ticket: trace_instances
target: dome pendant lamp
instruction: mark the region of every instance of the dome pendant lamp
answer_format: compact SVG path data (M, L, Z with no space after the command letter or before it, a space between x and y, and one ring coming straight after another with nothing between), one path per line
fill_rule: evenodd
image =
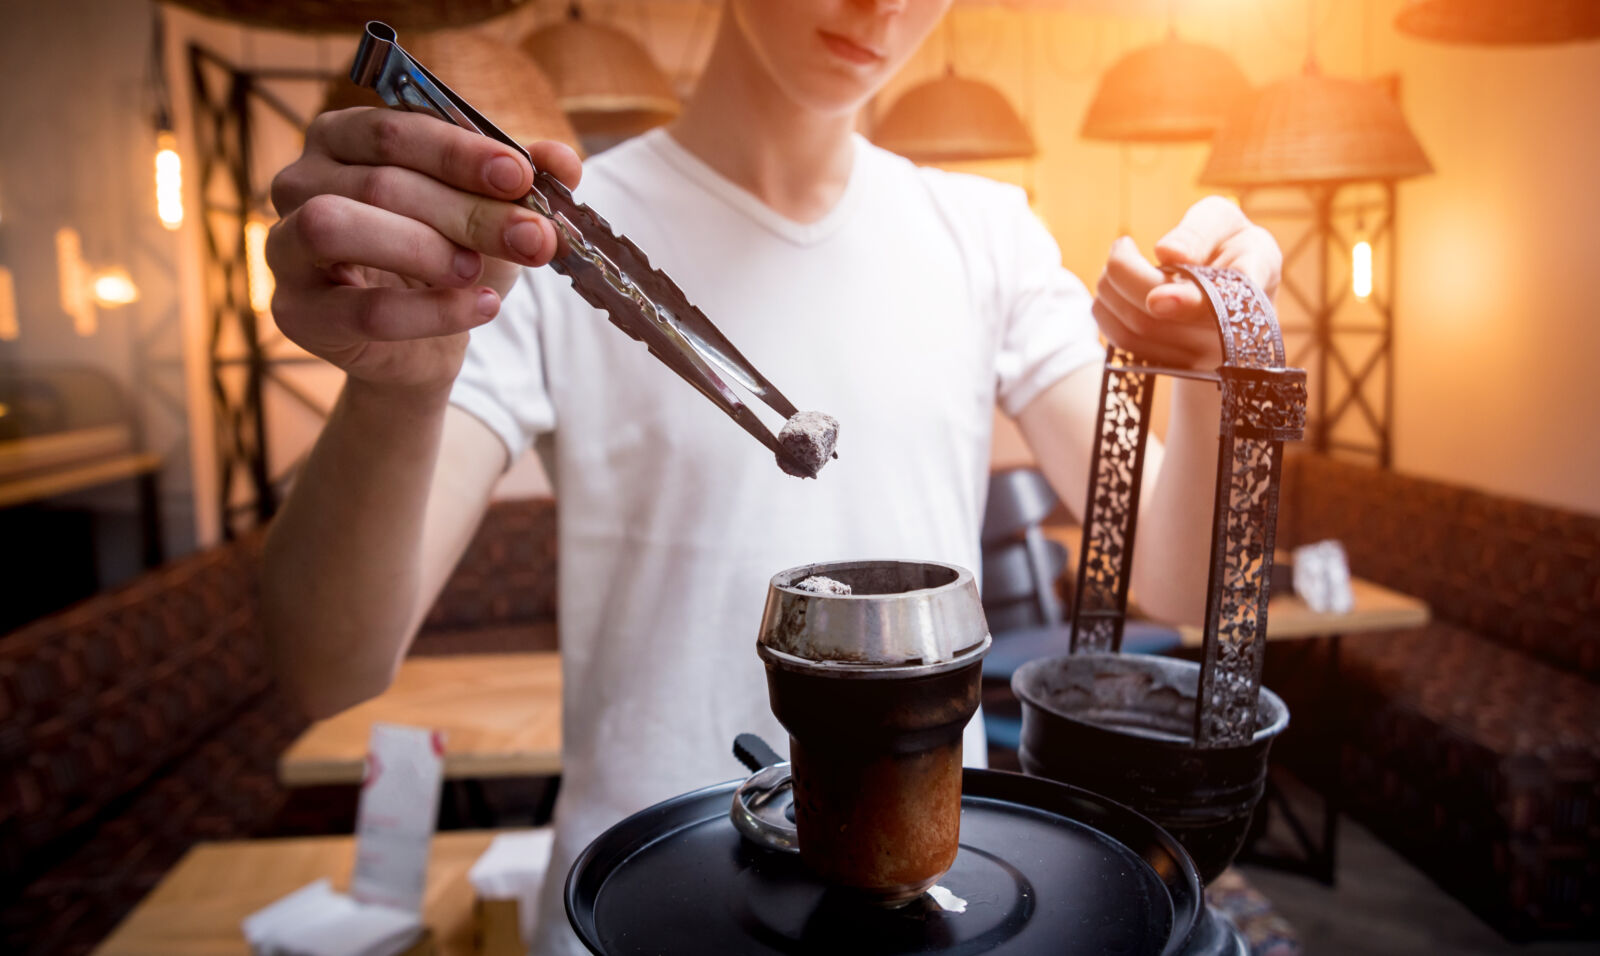
M1446 43L1490 46L1566 43L1600 38L1600 4L1592 0L1411 0L1396 16L1396 26L1400 32L1416 37Z
M1030 130L1003 93L989 83L957 75L951 60L951 14L945 14L945 71L941 76L909 88L885 112L874 129L872 139L879 146L919 163L932 163L1032 158L1037 150Z
M1115 63L1103 75L1086 114L1080 134L1084 139L1122 142L1167 143L1208 140L1222 124L1227 113L1249 93L1249 83L1233 60L1216 48L1181 40L1173 29L1161 42L1134 50Z
M577 3L571 4L567 17L536 30L521 40L521 48L539 64L554 86L558 103L586 144L597 150L666 123L677 116L681 106L670 82L639 41L620 29L584 18Z
M1303 72L1265 87L1237 107L1214 137L1211 154L1199 180L1203 185L1242 188L1275 185L1326 184L1363 181L1396 181L1432 172L1432 166L1394 99L1377 85L1363 81L1323 76L1309 60Z

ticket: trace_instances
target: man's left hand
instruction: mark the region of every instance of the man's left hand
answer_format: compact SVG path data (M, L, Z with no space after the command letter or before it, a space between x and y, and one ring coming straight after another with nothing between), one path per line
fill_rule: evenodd
M1107 340L1151 363L1165 366L1213 368L1222 362L1216 322L1197 285L1185 278L1170 278L1142 256L1132 240L1124 236L1114 242L1099 281L1093 312ZM1281 277L1282 253L1270 232L1252 223L1236 205L1214 195L1199 201L1188 210L1178 225L1155 245L1159 265L1208 265L1239 270L1271 297L1276 293Z

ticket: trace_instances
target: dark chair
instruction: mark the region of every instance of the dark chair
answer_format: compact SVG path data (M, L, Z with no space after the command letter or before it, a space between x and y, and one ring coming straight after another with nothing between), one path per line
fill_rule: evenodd
M1029 467L995 472L991 477L982 533L983 572L981 598L994 642L983 663L986 734L991 747L1016 750L1020 736L1020 713L1009 691L1011 675L1028 660L1066 653L1070 636L1065 603L1055 586L1070 563L1066 547L1046 536L1041 525L1056 510L1059 500L1040 471ZM1122 647L1125 653L1162 654L1181 645L1176 630L1147 622L1127 622Z
M1041 524L1058 506L1058 499L1041 472L1030 468L1015 468L991 475L982 533L983 565L983 603L990 620L990 630L997 633L996 618L1014 621L1020 626L1043 626L1057 623L1063 619L1062 603L1054 584L1068 563L1065 548L1046 537Z

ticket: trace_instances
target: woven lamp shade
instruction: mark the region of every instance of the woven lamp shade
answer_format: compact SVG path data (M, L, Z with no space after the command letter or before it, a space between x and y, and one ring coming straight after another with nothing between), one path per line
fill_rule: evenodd
M886 111L874 130L873 140L880 146L916 162L932 163L960 161L1025 158L1035 155L1036 146L1028 128L1003 94L990 84L949 73L909 89Z
M670 121L679 113L680 104L671 84L640 43L624 31L574 16L535 30L520 43L523 50L536 61L553 82L557 101L581 136L611 138L637 134Z
M407 51L493 123L522 145L541 140L559 140L582 152L577 135L557 104L552 85L533 61L519 49L475 32L455 30L419 34L402 42ZM384 106L375 91L357 86L345 76L330 83L320 112L358 106Z
M1448 43L1482 45L1550 44L1600 38L1600 3L1595 0L1412 0L1396 17L1396 27L1402 32L1417 37Z
M172 0L177 4L205 15L258 27L306 33L347 32L359 34L369 20L381 20L401 31L442 29L469 25L511 10L521 5L525 0Z
M1397 180L1432 172L1432 167L1393 98L1376 85L1361 81L1326 77L1309 70L1304 74L1281 80L1262 89L1237 106L1213 139L1213 148L1199 181L1206 185L1236 187Z
M1093 140L1145 142L1177 142L1209 139L1221 125L1228 112L1249 93L1249 83L1232 59L1220 50L1169 36L1162 42L1133 51L1117 62L1103 75L1084 120L1081 136Z

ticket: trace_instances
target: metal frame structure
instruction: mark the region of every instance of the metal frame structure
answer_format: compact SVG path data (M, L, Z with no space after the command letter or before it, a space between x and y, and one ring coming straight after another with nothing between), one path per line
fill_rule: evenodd
M1155 377L1165 375L1211 381L1221 387L1222 404L1204 640L1193 739L1203 749L1248 745L1256 730L1256 711L1266 639L1267 612L1284 441L1300 439L1305 429L1306 372L1286 366L1283 340L1271 302L1238 272L1200 266L1173 267L1202 287L1218 320L1225 361L1214 373L1141 364L1132 353L1108 347L1096 428L1072 622L1071 653L1120 652L1133 559L1139 500Z
M1282 332L1301 341L1289 356L1290 363L1310 369L1312 391L1308 419L1308 446L1320 453L1335 453L1366 460L1382 468L1391 467L1394 378L1393 346L1396 269L1396 182L1382 181L1370 183L1331 184L1296 187L1308 200L1305 209L1291 209L1255 201L1267 188L1243 192L1239 202L1256 222L1275 219L1308 223L1308 228L1285 251L1281 289L1305 315L1305 321L1283 323ZM1341 226L1348 219L1372 223L1358 236L1372 243L1376 259L1380 246L1385 252L1384 284L1375 283L1365 309L1371 316L1350 317L1350 251L1356 238ZM1315 263L1315 277L1307 283L1297 268L1309 260ZM1341 196L1357 189L1376 194L1376 198ZM1375 338L1375 349L1356 348L1355 342Z
M268 382L323 418L329 411L282 374L279 366L317 364L321 361L306 355L273 356L263 332L273 328L250 305L245 227L253 213L268 214L266 190L271 178L255 168L252 137L257 109L269 110L300 130L307 122L266 84L282 81L327 83L330 73L299 69L243 69L198 44L190 44L188 51L207 304L207 348L220 477L221 528L228 539L270 518L276 510L285 474L272 475L268 459L264 391ZM229 378L243 374L242 388L230 388Z

